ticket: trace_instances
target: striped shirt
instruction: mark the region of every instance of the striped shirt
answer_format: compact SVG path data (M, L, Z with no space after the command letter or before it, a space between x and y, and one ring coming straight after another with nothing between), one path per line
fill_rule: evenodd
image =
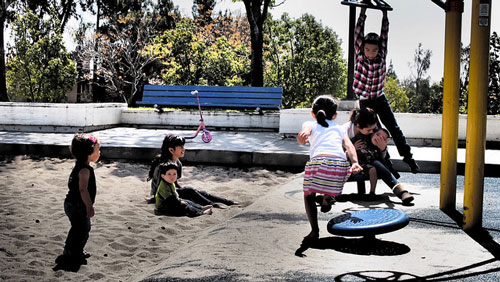
M360 15L354 32L355 50L355 62L353 88L355 94L356 94L362 99L375 99L384 94L384 88L386 72L386 62L389 22L387 18L383 18L380 36L381 40L381 48L376 58L371 60L366 57L362 48L364 36L364 26L366 18L366 15Z

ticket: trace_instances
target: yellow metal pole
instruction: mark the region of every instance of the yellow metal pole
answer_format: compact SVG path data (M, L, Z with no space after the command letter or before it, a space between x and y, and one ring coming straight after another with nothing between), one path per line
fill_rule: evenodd
M470 52L470 69L469 73L470 81L469 88L466 151L464 198L464 230L470 230L482 226L483 193L485 149L488 81L489 47L490 22L491 18L491 0L472 0L472 7L471 37Z
M461 25L463 9L463 0L447 0L446 5L445 40L444 61L444 77L443 100L442 129L441 162L440 199L440 210L456 210L456 191L458 132L460 81L460 55L461 33Z

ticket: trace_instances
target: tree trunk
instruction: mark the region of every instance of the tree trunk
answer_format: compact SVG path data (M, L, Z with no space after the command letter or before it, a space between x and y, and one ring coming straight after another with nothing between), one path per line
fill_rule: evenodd
M261 29L255 28L254 32L252 32L251 37L251 86L257 86L261 87L264 85L264 81L263 76L264 76L263 69L263 33Z
M264 80L263 51L263 30L264 22L267 16L268 8L270 4L270 0L243 0L247 14L247 18L250 26L251 44L251 85L260 87L264 85Z
M4 37L4 30L6 15L6 7L1 7L0 14L0 101L4 102L9 101L9 98L7 94L6 85L6 64L5 60Z

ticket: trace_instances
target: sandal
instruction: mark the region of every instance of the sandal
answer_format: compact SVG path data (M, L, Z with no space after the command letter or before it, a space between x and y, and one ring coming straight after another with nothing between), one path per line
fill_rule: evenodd
M325 204L325 200L324 198L321 204L321 212L326 213L330 211L332 207L332 206L335 202L335 199L332 197L330 197L329 200L326 200L327 204Z

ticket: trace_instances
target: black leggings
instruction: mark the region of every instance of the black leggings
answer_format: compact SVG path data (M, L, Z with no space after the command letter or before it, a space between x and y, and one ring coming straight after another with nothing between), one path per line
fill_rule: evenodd
M194 202L201 205L211 205L217 208L218 204L216 203L221 203L227 205L233 205L234 203L233 201L220 197L210 194L207 192L195 189L189 186L187 186L180 188L176 188L180 198L193 201Z
M65 199L64 206L65 212L69 219L71 224L71 227L68 233L64 248L65 248L66 253L70 254L74 256L79 256L83 255L83 251L89 237L89 233L91 229L91 224L90 219L87 215L85 205L78 203L73 203Z

